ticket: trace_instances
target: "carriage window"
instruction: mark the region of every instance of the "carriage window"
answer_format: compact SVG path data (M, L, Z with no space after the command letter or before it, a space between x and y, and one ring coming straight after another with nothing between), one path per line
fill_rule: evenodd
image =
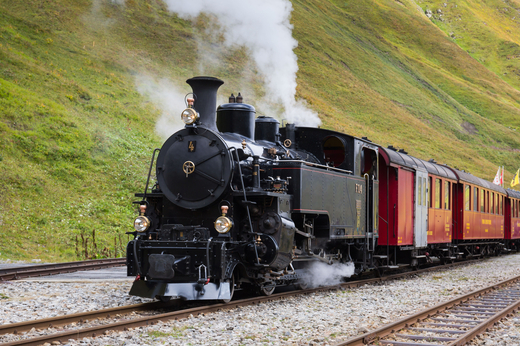
M473 204L473 209L474 211L478 211L478 205L479 207L478 198L478 188L474 187Z
M486 191L485 206L485 212L488 213L490 212L489 204L490 200L490 195L489 191Z
M471 187L467 185L465 187L465 210L468 211L469 211L471 206L470 207L471 197Z
M485 191L480 190L480 212L484 212L485 210L485 206L484 199Z
M440 179L436 179L435 182L435 208L441 209L441 181Z
M428 194L427 191L427 187L426 178L423 178L423 189L424 197L423 195L424 206L428 206L427 202L427 198Z
M503 196L499 196L499 201L500 215L503 215Z
M446 181L445 183L444 204L444 209L449 210L450 208L450 187L451 183Z
M432 193L433 193L432 184L432 178L430 177L428 177L429 182L428 184L429 188L428 199L428 206L431 208L433 208L432 202L433 198Z
M339 137L334 136L330 136L325 139L323 143L323 149L325 162L334 166L337 167L342 164L345 158L345 147L342 141Z
M417 196L418 202L417 200L418 204L418 205L422 205L422 186L421 182L422 178L419 178L418 191L417 195L419 196Z
M491 214L495 214L495 194L493 193L491 193L490 206L490 212Z

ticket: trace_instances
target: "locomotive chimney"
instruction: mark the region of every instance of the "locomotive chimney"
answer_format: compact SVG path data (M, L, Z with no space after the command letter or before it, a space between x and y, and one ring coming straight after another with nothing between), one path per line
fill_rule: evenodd
M216 115L217 93L218 88L224 83L222 80L212 77L206 77L202 76L191 78L186 81L191 87L195 96L194 108L199 113L201 125L211 130L218 132L216 124Z

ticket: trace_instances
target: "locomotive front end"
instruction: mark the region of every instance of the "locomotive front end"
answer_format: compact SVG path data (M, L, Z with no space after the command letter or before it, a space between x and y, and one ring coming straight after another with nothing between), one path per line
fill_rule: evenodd
M228 214L230 204L223 199L223 195L228 194L233 171L230 149L216 130L215 119L216 91L223 81L209 77L196 77L187 81L193 88L195 100L190 100L188 108L180 114L186 126L172 135L162 146L156 160L156 185L149 191L135 195L143 199L139 202L139 214L134 223L134 239L127 245L127 260L128 276L137 276L130 294L144 297L166 299L170 297L179 297L190 300L203 299L229 300L232 288L230 277L223 274L221 268L228 266L227 248L214 239L218 237L228 237L234 222Z

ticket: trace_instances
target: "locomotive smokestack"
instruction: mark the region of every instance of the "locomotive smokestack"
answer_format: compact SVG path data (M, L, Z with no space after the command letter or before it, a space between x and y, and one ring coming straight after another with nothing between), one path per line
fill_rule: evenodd
M186 81L191 87L195 96L194 108L199 112L201 125L211 130L218 132L216 124L216 115L217 93L218 88L224 83L222 80L212 77L194 77Z

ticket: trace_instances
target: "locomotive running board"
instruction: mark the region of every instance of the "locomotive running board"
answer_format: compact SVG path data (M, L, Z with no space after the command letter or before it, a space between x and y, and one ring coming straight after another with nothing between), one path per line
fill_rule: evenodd
M159 283L142 280L136 280L133 284L129 294L147 298L154 298L157 296L164 296L184 299L187 300L226 300L231 298L230 283L226 282L221 283L219 286L214 283L209 283L203 286L204 290L203 292L199 291L196 283Z
M375 268L380 269L398 269L401 267L398 265L384 265L382 266L378 266Z

